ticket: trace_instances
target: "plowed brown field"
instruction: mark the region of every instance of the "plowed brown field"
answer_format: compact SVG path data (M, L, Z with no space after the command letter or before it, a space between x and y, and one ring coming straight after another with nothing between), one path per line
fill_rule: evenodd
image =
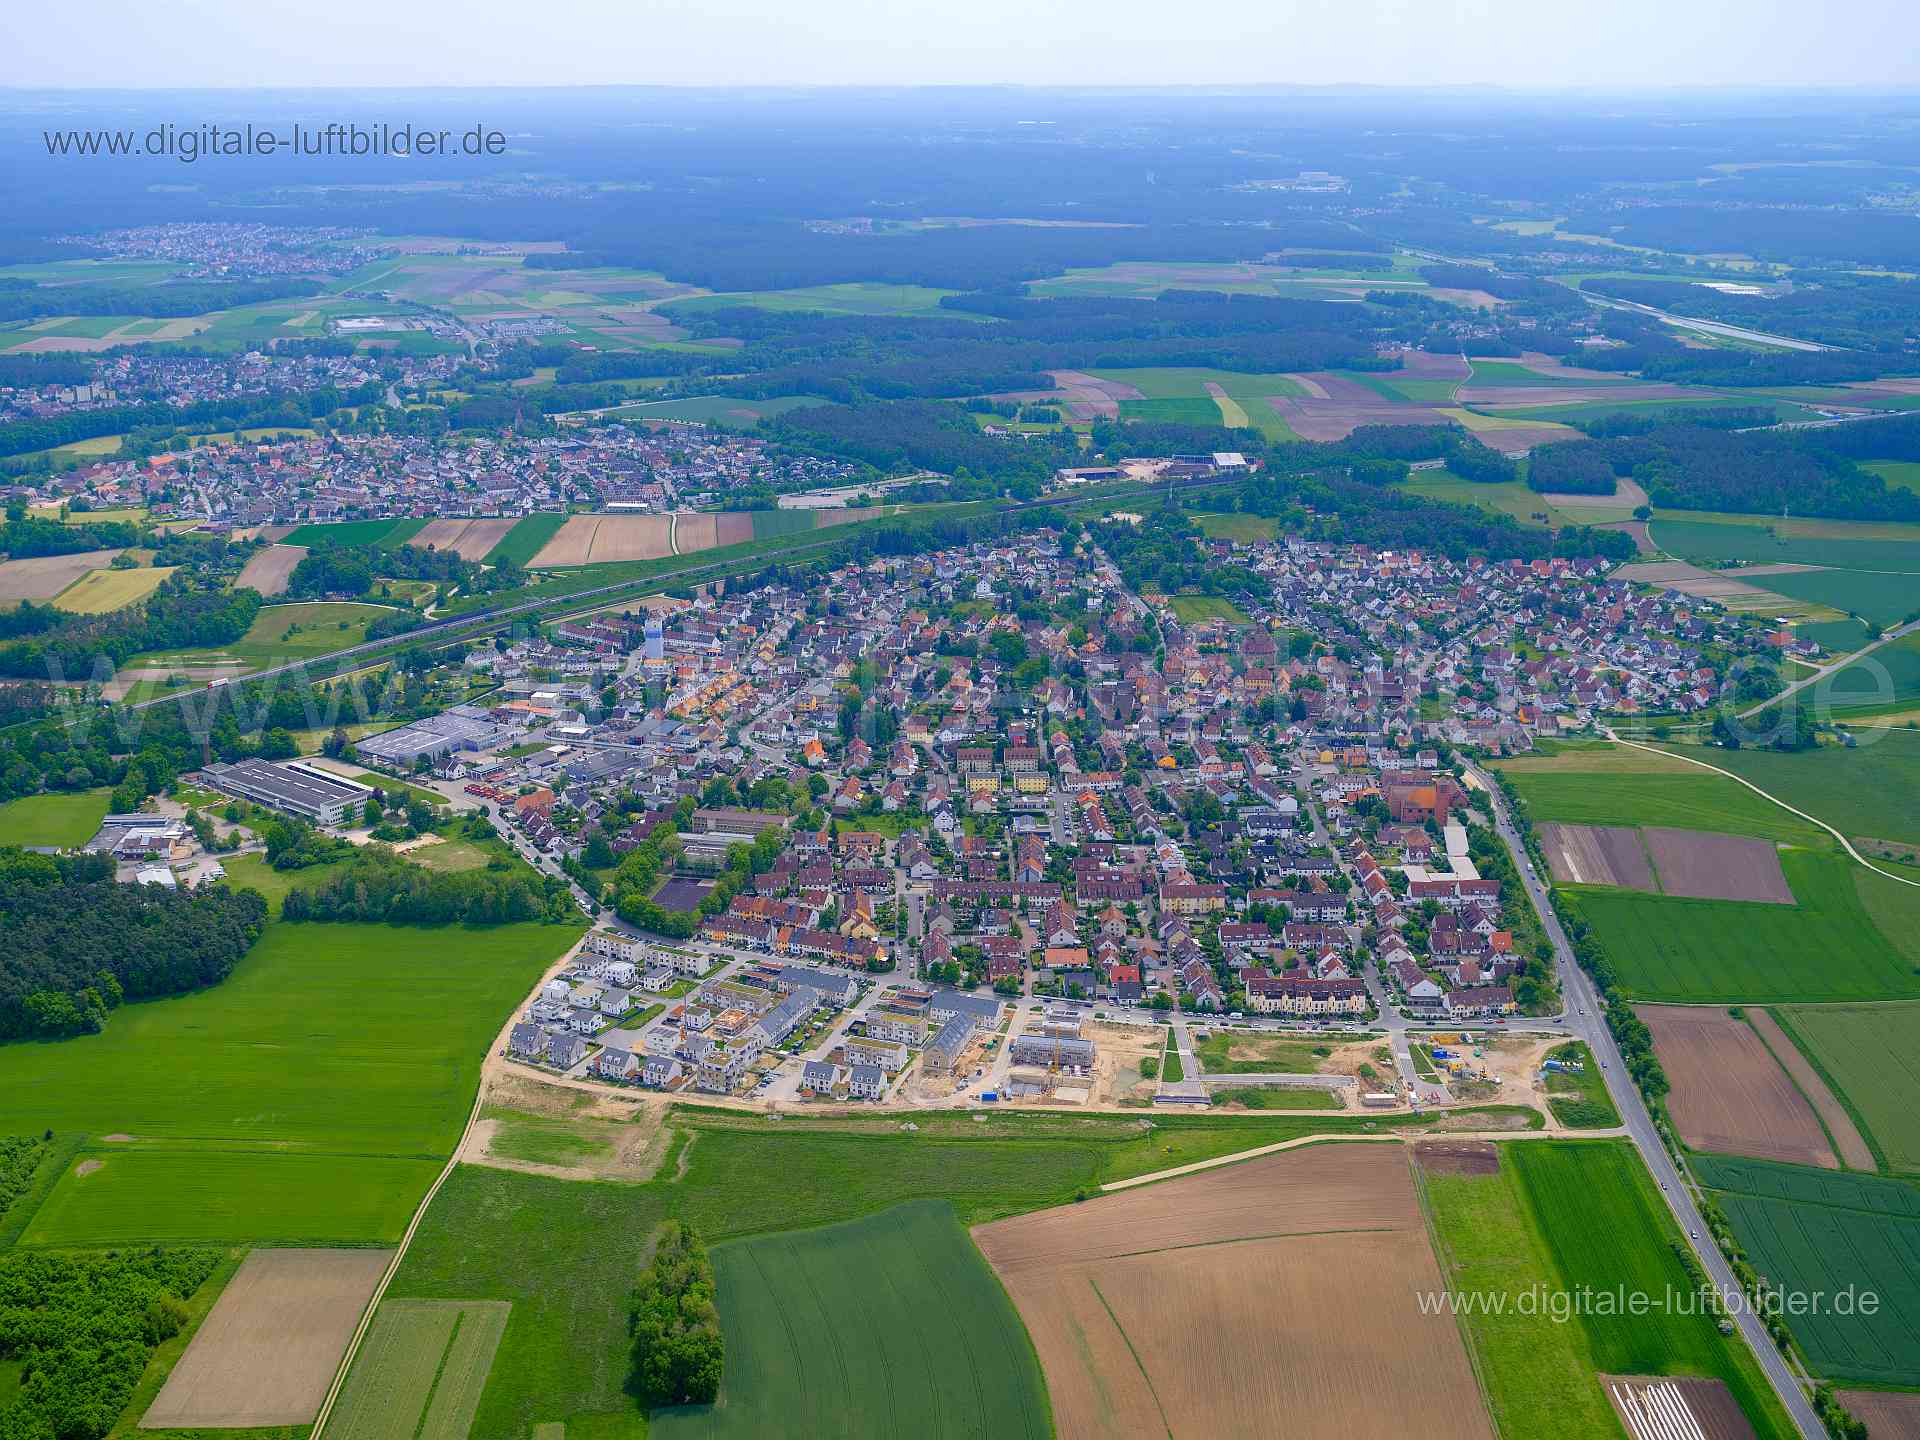
M1720 833L1648 826L1644 832L1663 890L1670 895L1794 905L1794 897L1782 871L1777 847L1772 840Z
M1838 1169L1838 1163L1811 1105L1751 1026L1717 1006L1640 1006L1636 1011L1652 1031L1657 1055L1672 1084L1667 1106L1680 1137L1694 1149Z
M272 544L251 556L235 581L235 586L252 588L265 598L284 594L294 570L308 552L307 547Z
M465 560L476 563L482 561L518 522L514 517L500 518L449 518L432 520L407 543L416 548L452 551Z
M1416 1296L1442 1287L1416 1201L1407 1152L1402 1146L1326 1143L979 1227L973 1234L1019 1308L1041 1356L1060 1437L1285 1436L1319 1440L1418 1432L1442 1440L1490 1440L1492 1433L1456 1324L1444 1314L1422 1315Z

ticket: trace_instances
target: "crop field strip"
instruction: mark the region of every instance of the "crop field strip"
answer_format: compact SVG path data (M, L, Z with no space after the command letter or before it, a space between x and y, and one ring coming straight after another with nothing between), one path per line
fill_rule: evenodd
M327 1434L343 1440L465 1440L512 1308L498 1301L388 1300L382 1303L328 1425Z
M1815 1372L1837 1381L1903 1385L1920 1385L1920 1189L1904 1181L1705 1156L1695 1160L1696 1175L1711 1190L1756 1267L1784 1292L1825 1297L1817 1312L1788 1313L1787 1320ZM1849 1292L1878 1297L1871 1314L1857 1304L1844 1313L1838 1297Z
M783 1433L885 1438L907 1433L936 1413L942 1431L1046 1440L1052 1429L1038 1362L1007 1296L945 1202L922 1200L824 1229L787 1232L722 1245L713 1251L728 1367L717 1405L662 1412L649 1425L652 1436L727 1437Z
M1691 1148L1835 1168L1839 1165L1814 1109L1755 1030L1720 1006L1639 1006L1636 1012L1652 1031L1657 1054L1671 1081L1668 1111L1683 1142Z
M1853 1117L1882 1166L1894 1172L1920 1173L1920 1003L1781 1007L1777 1019Z

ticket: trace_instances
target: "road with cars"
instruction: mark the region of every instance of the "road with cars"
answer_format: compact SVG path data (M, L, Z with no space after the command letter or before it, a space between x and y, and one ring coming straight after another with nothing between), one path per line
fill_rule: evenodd
M1600 1065L1609 1095L1624 1120L1625 1129L1658 1183L1664 1200L1699 1258L1712 1285L1724 1297L1742 1296L1737 1279L1705 1226L1693 1196L1663 1142L1606 1023L1601 999L1589 976L1578 963L1568 939L1550 903L1546 885L1536 871L1493 778L1471 765L1469 772L1481 786L1493 812L1496 829L1514 857L1518 871L1556 953L1561 989L1567 1003L1566 1028L1585 1041ZM1802 1435L1811 1440L1826 1434L1796 1376L1755 1315L1742 1303L1732 1317Z

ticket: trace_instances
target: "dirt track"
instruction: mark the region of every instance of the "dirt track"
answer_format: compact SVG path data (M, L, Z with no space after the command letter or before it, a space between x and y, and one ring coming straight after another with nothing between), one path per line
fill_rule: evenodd
M1398 1145L1325 1144L979 1227L973 1233L1020 1310L1039 1353L1062 1438L1278 1435L1327 1440L1411 1432L1451 1440L1482 1440L1493 1435L1455 1322L1444 1315L1421 1316L1415 1294L1442 1284L1415 1198L1407 1153Z
M393 1252L367 1249L256 1249L248 1254L141 1421L142 1428L246 1428L308 1424L314 1419L361 1314Z
M1672 1082L1667 1106L1681 1137L1691 1148L1833 1169L1839 1165L1811 1106L1753 1028L1718 1006L1639 1006L1636 1011L1653 1033L1656 1053Z

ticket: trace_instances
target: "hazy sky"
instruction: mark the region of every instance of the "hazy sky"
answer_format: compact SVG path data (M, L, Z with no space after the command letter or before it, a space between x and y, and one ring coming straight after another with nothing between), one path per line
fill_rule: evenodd
M1920 85L1914 0L1852 0L1829 8L1788 0L1220 0L1194 5L1141 0L612 0L6 0L0 26L0 85L137 87L397 85L1029 83L1033 84L1360 83L1387 85L1486 83L1532 86L1805 85Z

